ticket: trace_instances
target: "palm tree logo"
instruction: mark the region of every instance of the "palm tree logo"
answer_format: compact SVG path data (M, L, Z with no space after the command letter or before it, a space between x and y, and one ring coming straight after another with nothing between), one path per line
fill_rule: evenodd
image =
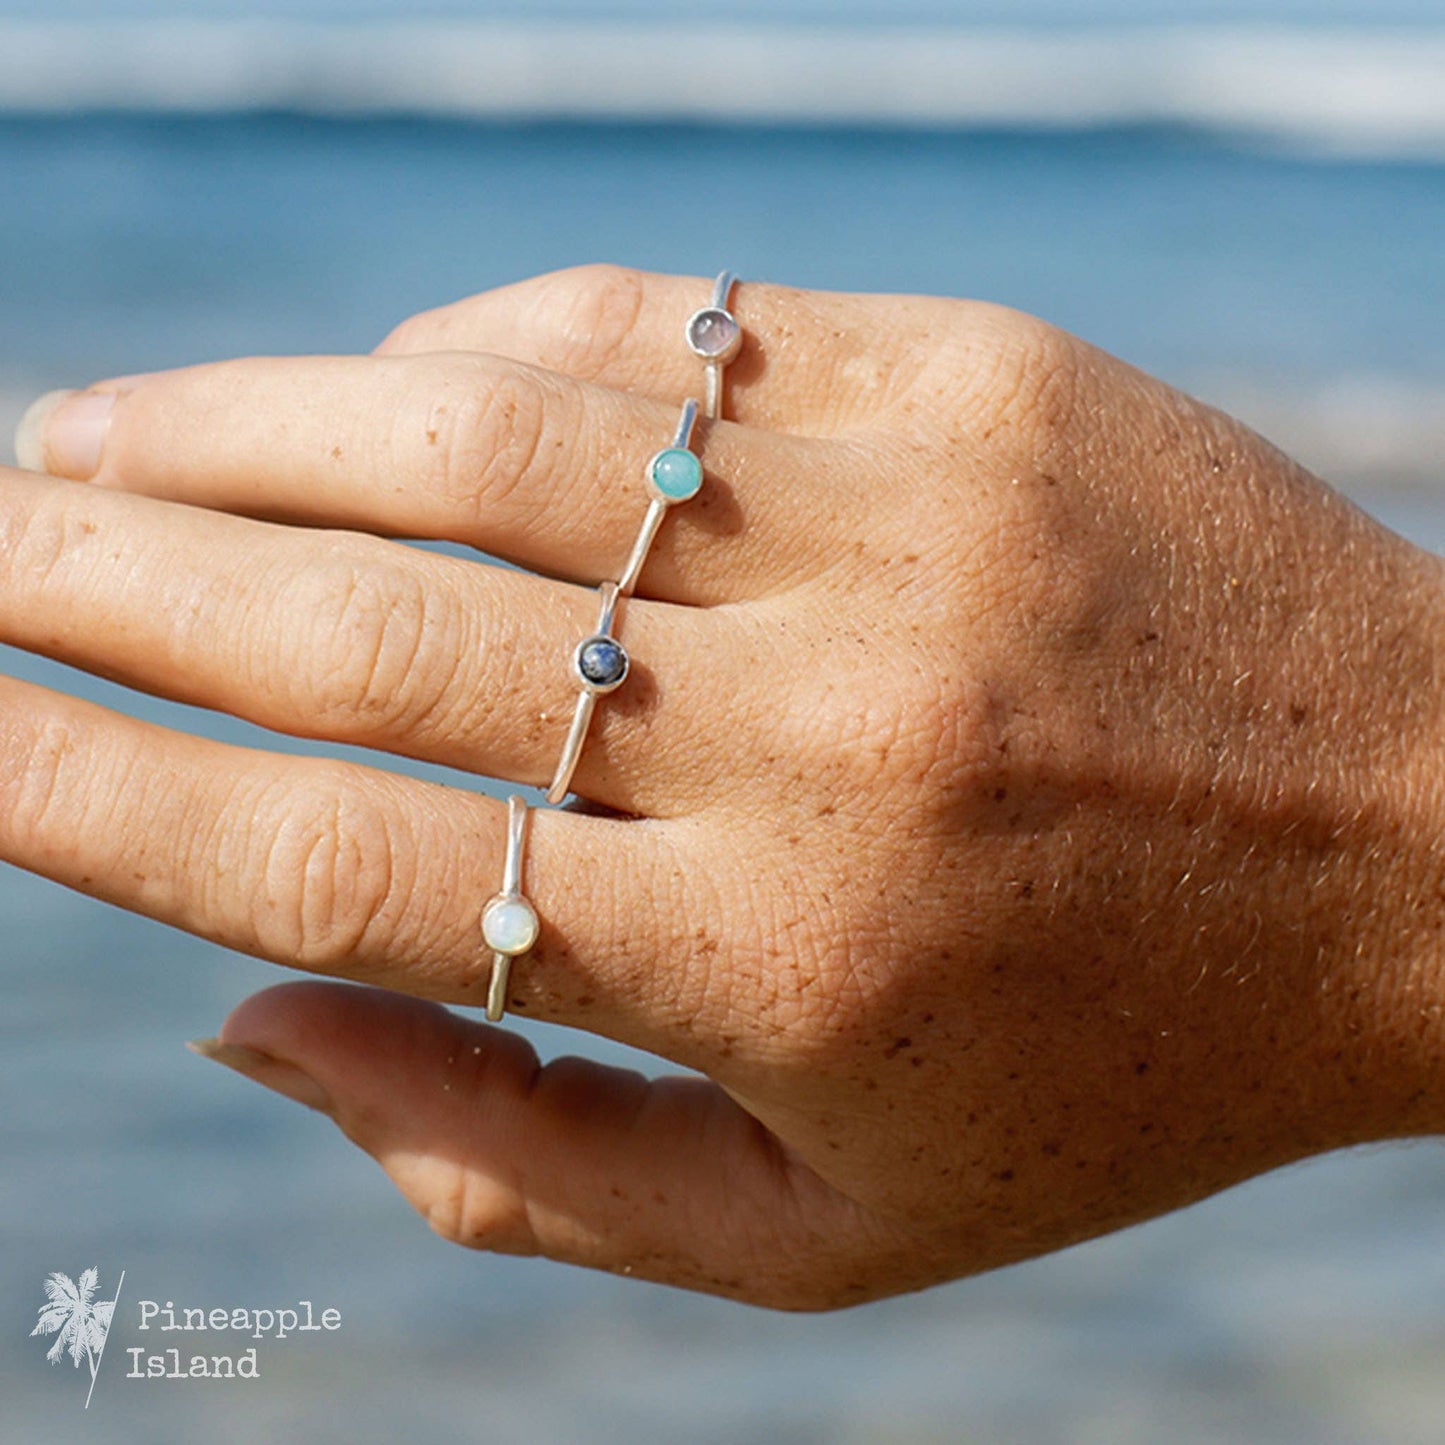
M47 1304L40 1306L38 1322L30 1333L32 1337L54 1333L58 1336L45 1357L50 1364L57 1364L67 1352L76 1368L85 1360L90 1368L91 1383L86 1402L88 1408L124 1276L122 1270L115 1295L110 1301L96 1301L94 1297L98 1282L98 1270L93 1266L81 1272L78 1283L62 1272L53 1272L44 1282Z

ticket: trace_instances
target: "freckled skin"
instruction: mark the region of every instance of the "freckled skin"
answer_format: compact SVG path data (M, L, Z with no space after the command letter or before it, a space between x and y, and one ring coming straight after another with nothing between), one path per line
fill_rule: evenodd
M295 983L257 996L226 1021L231 1066L330 1113L442 1235L484 1249L549 1256L791 1309L841 1307L1005 1264L1138 1221L1318 1150L1445 1129L1444 816L1445 587L1439 562L1386 531L1239 424L1037 320L976 303L742 287L745 348L728 372L729 423L701 427L705 489L665 525L620 624L633 674L597 714L578 777L600 814L534 816L526 886L544 924L537 949L513 969L509 1009L648 1048L706 1076L657 1080L564 1058L542 1067L527 1043L436 1007L485 995L475 918L499 868L500 821L473 797L401 783L317 782L310 763L259 762L240 778L189 744L63 718L33 690L0 711L0 846L13 861L278 961L399 991ZM408 321L374 359L240 363L130 382L111 422L98 488L66 491L3 477L0 567L8 640L296 732L316 725L285 711L312 684L327 702L325 735L530 782L547 779L572 694L561 640L584 635L598 577L576 559L625 554L639 522L640 471L698 378L678 337L700 283L597 268L543 278ZM128 492L336 527L461 540L558 579L515 594L471 565L433 557L400 588L396 550L325 533L206 536L187 508L145 512ZM144 587L133 611L94 550L124 535ZM208 683L198 668L239 630L252 640ZM174 603L172 632L145 631L158 590ZM277 580L303 601L262 627ZM99 576L86 613L65 578ZM296 824L297 796L327 828ZM185 419L207 417L202 453Z
M1069 339L1053 338L1050 376L1027 376L1003 410L1008 442L975 466L942 449L931 460L944 485L928 499L934 567L921 637L873 639L895 668L922 649L940 699L918 753L861 759L855 837L883 832L874 807L914 803L903 846L856 843L846 856L854 894L873 863L887 920L837 963L862 982L851 1007L808 1028L806 1075L781 1109L745 1096L786 1137L813 1126L825 1135L824 1177L930 1238L941 1256L995 1264L1153 1214L1310 1151L1441 1125L1439 1031L1414 1028L1411 1015L1438 1018L1438 815L1440 600L1438 564L1368 520L1243 428ZM980 406L963 372L934 387L924 417ZM839 1135L838 1096L878 1078L890 1106L855 1115ZM897 1072L931 1056L951 1061L953 1080ZM947 493L968 490L971 504L951 533ZM930 777L932 793L910 793L899 772ZM918 1126L931 1132L926 1164L910 1141ZM818 1099L812 1118L798 1110L802 1091Z

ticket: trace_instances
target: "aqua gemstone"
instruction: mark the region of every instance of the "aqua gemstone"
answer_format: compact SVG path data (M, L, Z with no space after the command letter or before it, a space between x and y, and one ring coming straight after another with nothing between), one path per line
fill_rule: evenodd
M656 454L649 465L649 477L654 487L667 502L679 502L691 499L700 490L703 480L703 471L700 459L691 451L684 448L668 448Z

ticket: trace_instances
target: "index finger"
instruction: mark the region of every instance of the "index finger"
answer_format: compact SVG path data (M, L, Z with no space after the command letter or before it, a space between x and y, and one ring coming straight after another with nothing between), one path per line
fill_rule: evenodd
M419 314L399 324L377 349L377 354L408 355L451 350L488 352L644 397L674 404L704 391L704 363L690 350L685 332L691 316L711 302L712 283L702 278L652 273L611 265L588 265L545 274ZM744 277L733 286L729 307L742 329L741 349L726 369L724 417L766 431L821 437L867 425L904 393L929 355L916 341L936 323L936 301L925 316L920 298L832 293L768 284Z

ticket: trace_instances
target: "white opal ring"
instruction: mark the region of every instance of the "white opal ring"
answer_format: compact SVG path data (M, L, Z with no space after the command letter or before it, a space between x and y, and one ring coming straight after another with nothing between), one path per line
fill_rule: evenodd
M508 798L508 835L501 891L489 900L482 913L481 926L484 941L493 954L485 1017L494 1022L500 1020L505 1012L510 970L513 960L529 952L535 944L541 929L537 912L523 894L523 861L529 812L523 796L514 794Z
M698 412L697 401L690 399L684 403L672 443L653 455L648 461L645 474L651 498L637 541L616 585L619 592L624 597L632 594L661 524L669 509L696 496L704 482L703 466L691 444Z
M722 417L724 373L726 366L737 356L742 344L742 330L728 305L731 292L738 279L732 271L723 271L716 279L711 303L693 314L687 322L685 334L689 349L704 361L706 368L706 415L713 421Z

